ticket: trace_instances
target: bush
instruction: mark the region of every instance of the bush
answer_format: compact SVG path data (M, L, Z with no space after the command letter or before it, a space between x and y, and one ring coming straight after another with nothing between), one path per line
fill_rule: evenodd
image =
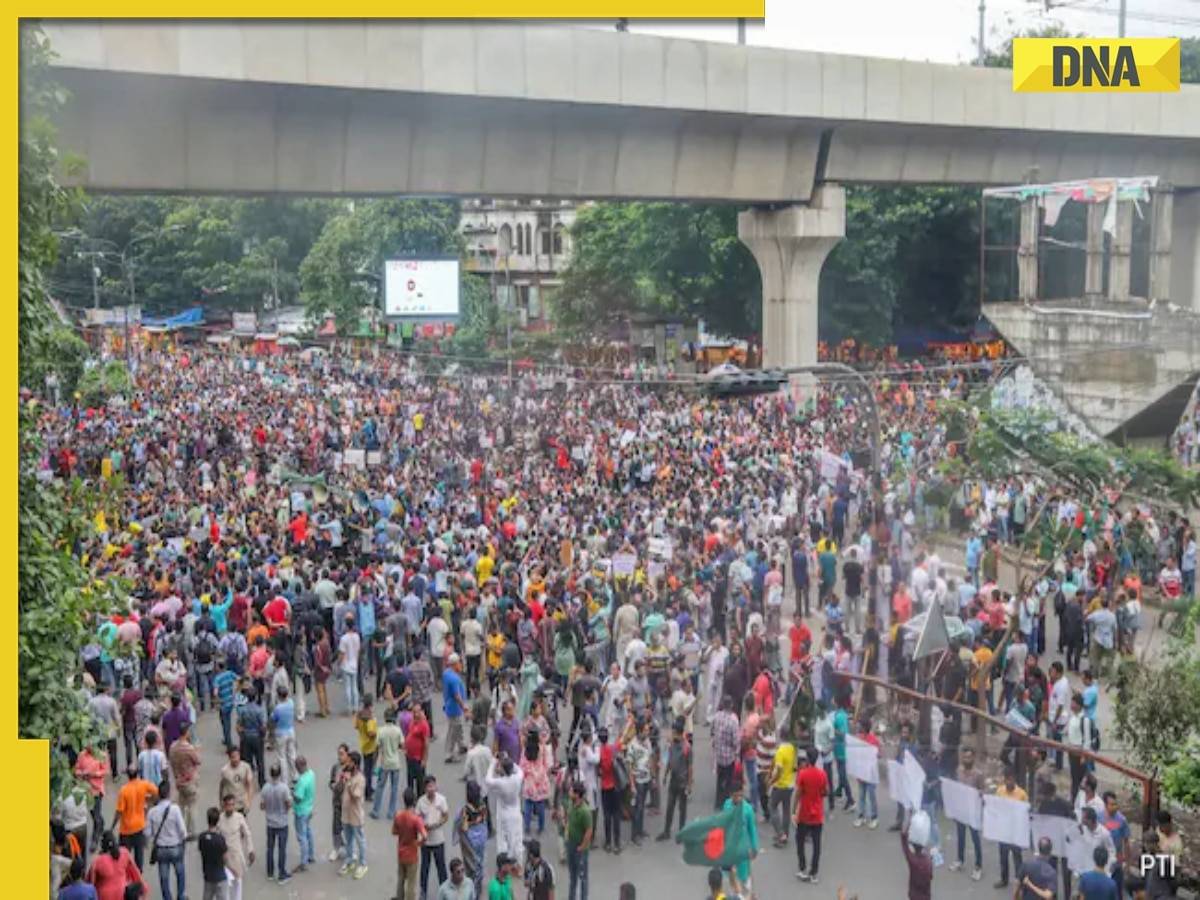
M21 383L36 393L44 391L47 376L53 371L58 375L61 396L69 398L75 390L84 370L84 364L90 350L87 345L69 326L50 327L36 335L29 342L29 351L22 360Z
M124 362L119 360L112 360L87 370L79 380L77 389L80 396L80 402L86 407L101 407L114 397L127 397L132 391L132 381Z

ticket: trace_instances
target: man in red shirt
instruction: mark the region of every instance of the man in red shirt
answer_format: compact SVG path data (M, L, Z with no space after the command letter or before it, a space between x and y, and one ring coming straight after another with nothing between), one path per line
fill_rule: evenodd
M430 737L430 728L423 708L417 703L413 708L413 720L404 742L407 767L407 789L413 791L415 795L424 791L425 773Z
M397 839L398 861L398 884L395 896L401 900L416 900L419 869L420 849L427 836L427 830L423 819L415 811L416 793L411 786L406 788L403 795L404 809L395 816L392 827L392 833Z
M824 800L829 788L828 779L823 769L817 765L819 754L815 747L811 746L806 749L806 763L797 774L795 797L793 803L793 817L797 826L796 843L799 868L796 875L799 880L817 884L824 814ZM811 835L813 846L813 856L811 870L806 865L805 849L807 841Z
M608 742L609 735L606 728L601 727L596 734L601 744L599 755L598 769L604 818L605 834L604 851L618 854L621 852L621 794L618 790L614 760L616 749Z
M802 644L807 643L811 648L812 640L812 632L804 621L802 611L798 609L794 613L794 620L792 625L789 629L790 662L794 664L800 662L803 658Z
M752 688L755 700L755 709L762 717L773 717L774 711L773 690L769 674L765 669L757 675Z
M263 615L273 630L287 626L290 615L290 605L285 597L277 595L266 604L263 609Z

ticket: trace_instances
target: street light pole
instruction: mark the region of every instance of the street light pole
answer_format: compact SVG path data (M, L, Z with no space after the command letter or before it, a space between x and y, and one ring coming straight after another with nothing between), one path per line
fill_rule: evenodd
M806 366L788 367L778 371L785 375L802 374L812 374L816 375L833 373L848 376L858 387L866 401L870 418L869 436L872 472L872 485L878 490L881 484L881 427L878 406L869 381L856 369L844 363L827 362Z

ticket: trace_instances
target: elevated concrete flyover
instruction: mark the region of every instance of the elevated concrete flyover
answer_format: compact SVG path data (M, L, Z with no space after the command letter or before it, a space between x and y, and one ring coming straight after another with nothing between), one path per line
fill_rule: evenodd
M76 182L93 191L250 194L502 196L723 201L754 206L739 218L739 232L764 272L764 364L775 367L806 365L815 360L818 282L824 260L845 230L844 183L997 185L1023 182L1032 168L1043 181L1151 172L1178 188L1200 188L1200 87L1186 86L1177 94L1014 95L1009 71L729 45L537 24L389 21L52 21L42 22L56 56L56 74L73 96L60 115L61 144L87 162ZM1194 235L1197 223L1177 215L1176 233Z
M369 21L281 22L70 21L45 21L59 75L75 96L62 115L63 142L88 160L81 183L96 190L336 194L388 193L726 200L743 203L807 202L822 181L843 182L996 184L1018 182L1035 166L1042 181L1152 171L1177 186L1200 186L1200 87L1187 86L1178 94L1012 94L1009 71L740 46L536 24Z

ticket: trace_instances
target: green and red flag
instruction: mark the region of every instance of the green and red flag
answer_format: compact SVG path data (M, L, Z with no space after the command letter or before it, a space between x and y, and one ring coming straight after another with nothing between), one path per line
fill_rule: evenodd
M676 834L675 840L684 846L683 860L688 864L696 866L730 868L746 860L750 853L750 840L745 828L745 818L739 804L706 818L691 822Z

